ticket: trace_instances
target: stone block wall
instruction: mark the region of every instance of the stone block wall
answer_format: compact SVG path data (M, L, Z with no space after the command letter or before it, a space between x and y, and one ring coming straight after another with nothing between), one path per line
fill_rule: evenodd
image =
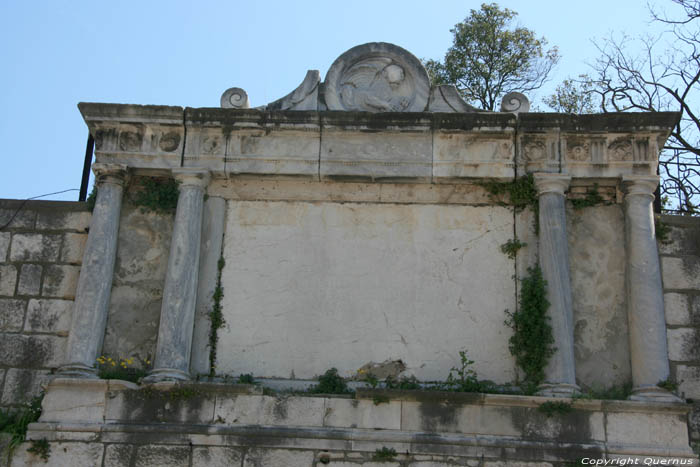
M0 407L21 405L42 391L41 386L53 370L63 363L65 345L71 322L72 307L91 215L84 203L45 201L0 200Z
M679 385L678 391L681 396L693 401L695 408L690 417L690 425L691 437L696 447L700 449L700 217L663 216L660 222L669 228L665 241L659 241L663 281L669 357L671 368L671 379Z

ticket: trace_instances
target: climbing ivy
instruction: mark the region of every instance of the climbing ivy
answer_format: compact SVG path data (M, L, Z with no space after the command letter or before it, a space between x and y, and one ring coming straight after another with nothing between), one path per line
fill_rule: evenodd
M512 206L516 212L529 208L533 209L534 217L535 232L539 234L539 206L537 189L534 182L534 178L531 173L508 182L502 182L491 180L480 183L488 192L491 199L501 205L508 206Z
M605 201L598 191L598 184L594 184L594 187L586 193L585 197L580 199L571 199L571 203L576 210L594 206L605 203Z
M519 303L519 309L513 313L506 311L508 317L504 323L514 331L509 340L509 350L516 360L517 365L523 370L526 392L532 392L544 379L544 370L549 359L554 353L554 340L551 327L547 313L549 303L546 298L546 282L543 278L539 265L528 269L528 275L521 280L521 289Z
M215 376L217 355L218 334L218 330L224 326L225 322L223 315L221 302L223 298L223 289L221 281L221 277L222 271L225 265L225 260L221 256L217 263L217 275L216 286L212 297L213 301L212 309L209 315L210 321L209 344L210 352L209 356L210 370L209 376Z
M131 200L133 204L141 207L142 211L151 211L163 213L170 213L175 211L179 195L179 184L176 180L169 178L160 178L146 177L141 180L141 188L132 195Z
M515 259L518 251L523 247L527 246L527 242L521 242L516 236L514 239L510 239L505 243L501 245L501 252L507 255L511 259Z

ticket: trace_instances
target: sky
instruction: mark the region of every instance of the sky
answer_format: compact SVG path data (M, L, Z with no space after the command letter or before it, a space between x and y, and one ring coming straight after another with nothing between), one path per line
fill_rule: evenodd
M303 79L307 69L319 69L322 79L333 61L351 47L368 42L390 42L405 48L419 58L441 59L452 42L451 28L470 14L469 9L478 9L482 2L461 0L404 1L275 1L177 1L106 1L0 0L0 142L0 198L23 199L63 190L79 188L88 130L77 108L77 102L92 102L217 107L222 92L234 86L246 89L252 107L267 104L291 92ZM589 0L585 2L558 0L501 0L498 5L518 12L517 22L558 47L562 58L547 86L538 93L528 95L532 103L552 92L563 79L585 73L598 54L591 40L615 34L637 35L654 32L656 25L650 23L647 3L643 0ZM77 200L77 190L41 199ZM662 8L670 2L654 1Z

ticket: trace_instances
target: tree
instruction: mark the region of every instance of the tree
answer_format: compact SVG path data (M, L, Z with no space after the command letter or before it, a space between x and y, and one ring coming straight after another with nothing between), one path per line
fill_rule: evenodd
M587 114L594 113L596 109L594 101L594 85L590 77L589 75L579 75L578 79L565 79L556 89L554 93L542 99L546 105L556 112L574 114Z
M662 194L671 199L672 207L684 213L697 213L696 208L700 199L700 115L699 110L700 98L700 0L670 0L678 9L674 17L651 9L652 20L667 26L666 30L657 36L640 38L634 43L627 37L606 39L596 44L601 55L593 65L594 74L590 85L602 112L617 111L678 111L682 113L681 121L673 128L660 157L660 174L662 178ZM635 53L634 49L639 50L638 43L642 51Z
M547 41L543 38L537 38L532 30L521 27L509 28L517 13L508 9L501 10L496 3L482 4L480 10L471 10L470 16L453 28L453 45L448 49L443 62L427 60L425 65L435 84L454 84L465 100L486 110L496 110L502 96L511 91L527 92L538 89L545 83L551 70L557 63L559 59L557 47L544 51Z

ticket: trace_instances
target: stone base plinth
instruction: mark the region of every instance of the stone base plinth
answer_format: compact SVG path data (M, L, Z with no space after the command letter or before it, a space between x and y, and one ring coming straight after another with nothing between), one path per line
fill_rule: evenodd
M49 458L48 465L57 465L72 451L74 465L91 464L128 465L134 458L169 466L177 458L192 466L205 465L213 459L264 466L371 465L377 450L394 449L397 454L394 465L471 465L471 460L480 465L560 465L581 459L610 459L620 457L679 459L685 465L697 465L697 458L689 447L686 419L689 406L683 403L651 403L628 401L570 400L570 410L548 411L540 407L546 402L563 400L541 397L424 391L408 391L359 389L355 396L305 395L264 395L260 386L201 383L178 384L169 383L141 386L121 381L92 381L56 378L49 385L40 422L29 425L28 440L47 439L58 456ZM31 465L36 460L24 449L17 449L12 465Z

